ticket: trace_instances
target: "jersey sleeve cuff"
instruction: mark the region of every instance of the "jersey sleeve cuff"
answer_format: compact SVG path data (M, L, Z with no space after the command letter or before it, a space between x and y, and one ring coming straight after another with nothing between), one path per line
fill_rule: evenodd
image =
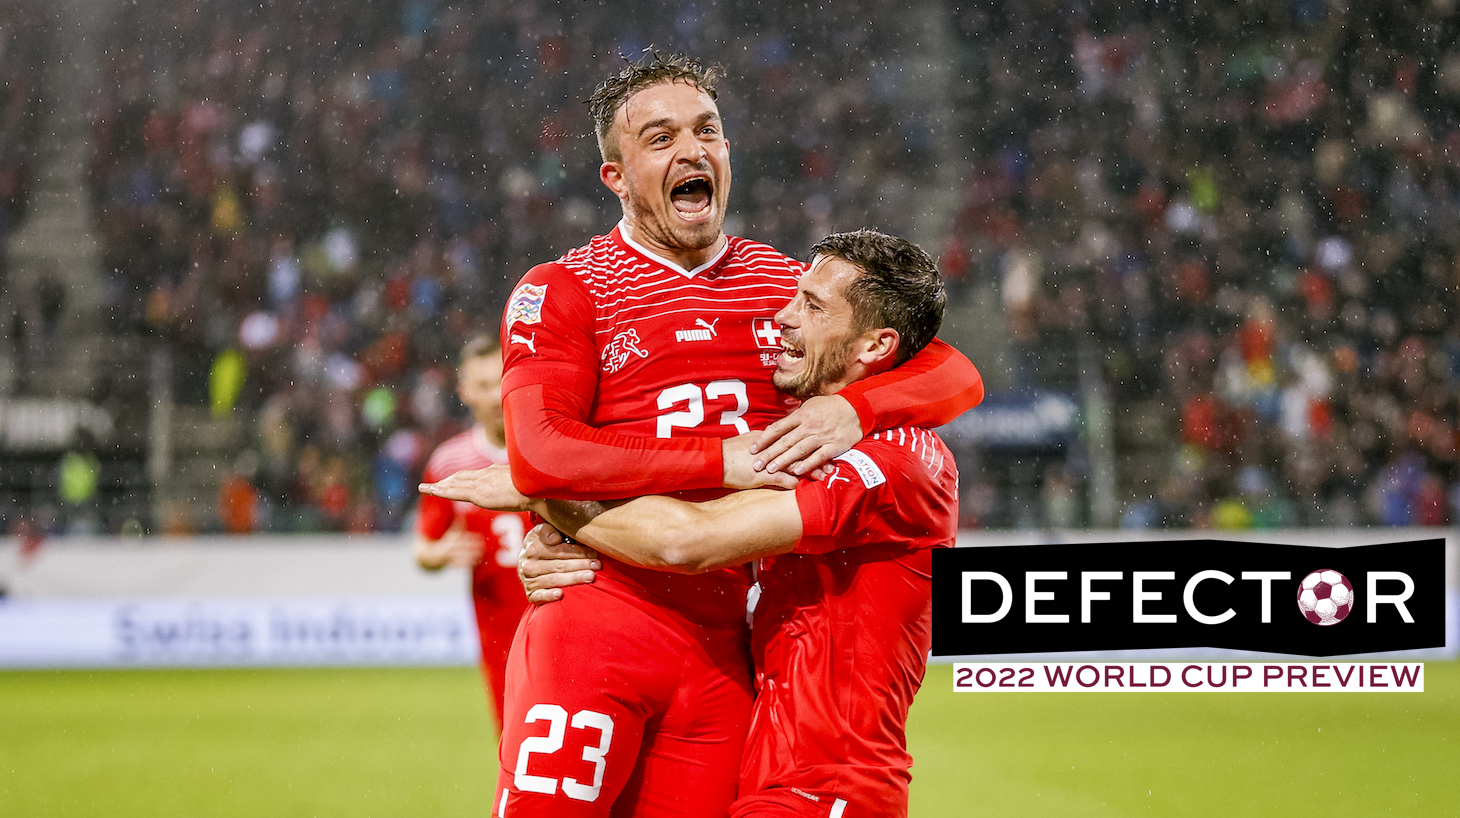
M807 554L820 554L838 548L832 536L834 525L834 510L828 494L819 481L802 480L795 489L798 508L802 521L802 535L792 553Z
M877 430L876 422L877 414L861 391L844 389L839 393L851 405L858 416L861 427L862 434L867 435Z

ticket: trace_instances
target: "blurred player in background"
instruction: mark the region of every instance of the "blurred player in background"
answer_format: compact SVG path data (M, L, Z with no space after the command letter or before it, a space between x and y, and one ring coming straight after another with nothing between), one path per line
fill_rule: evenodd
M512 488L510 474L502 469L459 475L426 490L494 507L530 507L569 535L629 564L677 573L699 573L758 560L760 593L751 631L757 693L733 816L759 815L846 818L906 816L911 760L906 748L906 715L924 675L931 638L931 548L953 546L957 529L957 473L951 453L931 430L903 427L871 434L838 459L823 481L802 480L793 492L754 488L696 504L665 496L642 497L604 511L604 504L527 500ZM801 279L797 297L776 316L786 342L773 378L782 391L800 399L836 393L850 384L904 362L933 338L941 322L946 295L932 259L910 242L870 231L831 235L816 245L812 267ZM562 539L546 526L545 543L559 545Z
M427 495L420 499L414 548L417 561L425 569L436 571L449 565L472 571L472 595L481 646L481 668L491 701L497 732L501 735L506 662L512 638L527 602L515 570L527 522L526 514L491 512L470 503L455 502ZM505 430L501 401L502 355L497 339L481 334L465 344L460 357L457 392L475 422L473 426L443 442L431 455L422 476L427 481L437 480L462 470L480 469L507 462Z
M619 198L624 219L607 235L527 273L509 300L502 324L506 364L503 386L512 479L526 496L600 500L676 491L691 499L709 499L730 489L797 482L779 470L805 471L848 449L873 428L944 423L976 403L983 391L976 368L948 345L935 343L898 371L876 375L835 396L811 399L783 423L775 424L798 401L778 393L770 380L783 347L774 315L793 298L804 265L764 245L722 233L731 180L728 145L713 94L714 75L689 59L654 54L604 81L589 100L602 157L601 180ZM607 559L596 583L525 616L509 661L497 816L724 816L732 800L752 699L745 603L752 579L744 567L687 576L656 572ZM751 450L758 442L765 471L756 471ZM769 426L774 443L748 431Z

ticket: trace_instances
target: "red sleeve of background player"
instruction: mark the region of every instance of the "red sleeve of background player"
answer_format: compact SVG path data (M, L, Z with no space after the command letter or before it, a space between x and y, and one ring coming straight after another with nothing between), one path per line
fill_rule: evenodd
M502 330L504 358L503 401L508 451L514 485L526 496L571 499L606 499L720 486L723 476L721 440L710 438L641 438L606 432L587 425L597 384L599 353L593 334L595 311L590 295L577 278L556 264L540 265L526 275L507 303Z
M417 533L429 540L439 540L454 522L456 515L452 501L431 495L422 494L419 499L416 527ZM422 482L434 482L447 476L433 469L433 463L429 461L422 475Z
M886 432L890 440L867 439L830 463L836 470L822 481L801 480L795 492L804 532L793 553L816 554L862 545L892 545L912 549L951 544L957 529L957 478L952 456L931 431L918 429L902 429Z
M422 495L419 501L416 528L418 534L432 541L440 539L450 527L455 518L455 514L451 501L430 495Z
M981 375L971 361L950 345L936 338L920 352L898 367L848 385L838 393L849 401L859 415L864 433L905 426L931 428L946 424L981 402L985 394Z

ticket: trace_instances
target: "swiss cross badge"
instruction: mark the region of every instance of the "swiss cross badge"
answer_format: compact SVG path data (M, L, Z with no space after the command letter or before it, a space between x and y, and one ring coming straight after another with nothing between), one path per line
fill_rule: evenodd
M752 321L752 327L757 346L761 348L775 349L779 350L781 346L781 333L779 327L772 318L757 318Z

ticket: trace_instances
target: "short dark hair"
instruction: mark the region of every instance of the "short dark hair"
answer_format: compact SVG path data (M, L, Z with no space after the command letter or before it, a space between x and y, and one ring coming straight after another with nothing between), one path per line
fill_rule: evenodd
M932 258L913 242L871 230L830 234L812 247L812 256L830 256L842 259L857 267L861 272L847 287L846 296L859 332L888 326L898 332L900 340L894 363L902 364L930 343L940 328L946 302L944 282Z
M500 353L500 342L497 336L487 333L481 333L470 338L463 346L460 353L459 364L464 366L469 360Z
M594 91L588 101L590 113L595 122L597 144L604 161L617 161L621 159L617 140L610 137L617 111L637 92L663 82L684 82L698 88L712 99L716 98L715 84L724 73L717 65L705 69L697 59L678 54L666 55L651 49L637 62L627 61L623 68L603 81Z

